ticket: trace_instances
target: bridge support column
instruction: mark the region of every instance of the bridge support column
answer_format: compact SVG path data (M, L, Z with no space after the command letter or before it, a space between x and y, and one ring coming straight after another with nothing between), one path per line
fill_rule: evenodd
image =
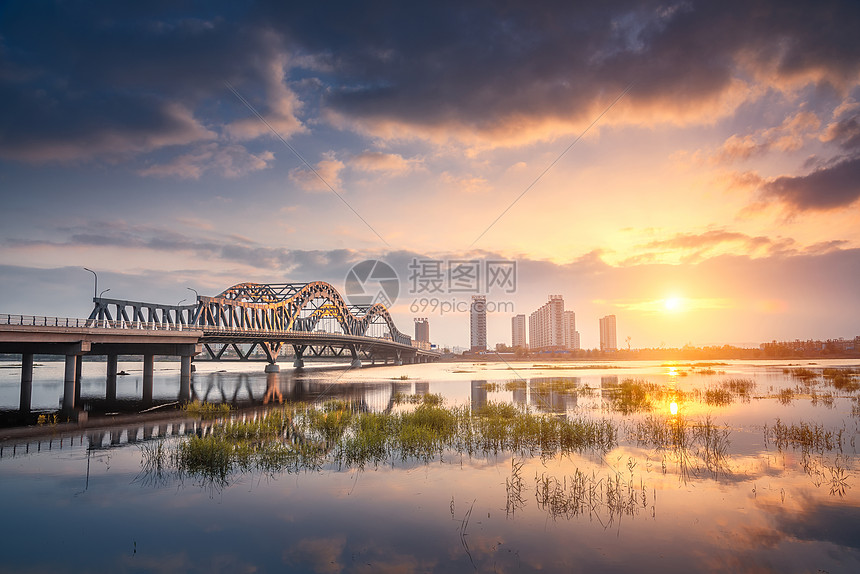
M360 347L357 345L350 345L349 348L351 352L352 357L351 368L361 368L362 364L358 354Z
M293 365L294 368L304 368L303 353L307 346L301 345L293 345L295 355L295 359Z
M108 355L107 360L106 387L106 392L105 397L108 402L112 402L116 401L117 387L117 379L118 359L118 355Z
M180 371L180 383L179 400L182 402L186 402L190 400L191 390L191 361L192 357L189 355L184 355L180 357L181 366Z
M401 356L401 351L397 349L396 354L396 355L394 359L394 365L398 366L402 366L403 362Z
M76 362L75 385L75 404L78 405L80 404L81 396L81 388L82 366L82 355L77 355L75 360Z
M142 399L145 405L151 404L153 399L153 386L154 364L154 355L148 354L143 356L143 394Z
M31 409L32 387L33 365L33 353L26 353L22 355L22 366L19 409L21 413L29 413Z
M62 408L64 413L70 413L75 409L76 383L76 371L77 364L76 355L65 355L64 387L63 403Z
M265 373L278 373L280 369L279 370L279 366L275 363L271 363L266 365L265 370L264 368Z

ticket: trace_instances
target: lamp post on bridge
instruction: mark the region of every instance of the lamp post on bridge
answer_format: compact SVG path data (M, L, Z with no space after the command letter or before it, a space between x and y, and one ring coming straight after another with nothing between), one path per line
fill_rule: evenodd
M85 270L91 272L94 276L94 299L99 298L97 297L98 289L98 277L96 272L88 268L84 267L82 268Z
M186 289L191 291L195 294L196 300L199 300L199 293L194 289L190 287L186 287Z
M112 289L109 288L104 290L99 294L98 298L101 299L104 294Z

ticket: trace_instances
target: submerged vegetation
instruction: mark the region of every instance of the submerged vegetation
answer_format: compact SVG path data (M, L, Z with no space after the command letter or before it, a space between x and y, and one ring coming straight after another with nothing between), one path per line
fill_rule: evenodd
M440 395L427 394L413 409L400 412L362 413L355 405L341 401L329 401L320 406L294 406L269 411L261 416L214 423L204 431L173 444L141 447L143 475L174 473L179 478L189 477L218 488L228 485L231 474L255 471L269 473L313 470L328 465L338 468L361 468L410 460L429 461L451 456L487 456L509 451L522 456L551 457L586 451L606 452L616 444L617 429L607 420L570 419L532 413L507 403L489 403L474 412L467 407L444 407Z
M844 439L844 429L839 429L835 431L827 429L822 424L801 422L794 424L785 424L778 418L772 426L764 425L764 436L766 444L772 443L780 450L791 448L798 449L804 452L814 452L821 453L835 450L842 451Z
M817 369L793 368L784 373L796 381L792 387L770 387L757 393L755 379L736 377L712 379L698 388L679 389L677 384L660 384L637 378L602 377L599 386L591 387L579 377L540 377L502 381L472 381L472 404L451 406L438 394L396 392L383 412L369 412L366 403L331 400L324 403L286 405L261 414L241 415L225 406L194 402L185 408L205 421L194 435L141 446L144 481L191 480L220 490L245 473L273 475L329 469L342 470L479 458L511 457L512 475L504 482L507 490L506 513L512 516L525 502L521 460L537 457L544 460L591 452L602 458L622 442L652 450L644 467L651 473L655 460L664 473L676 473L683 482L704 471L716 478L733 473L729 463L730 427L715 423L709 414L697 419L688 415L701 410L693 402L717 409L753 399L775 399L787 406L802 399L833 408L834 401L858 389L860 369L832 368ZM634 513L649 506L644 488L617 475L584 474L577 472L560 478L536 475L533 487L538 506L553 518L602 513L603 518ZM779 420L764 427L765 445L802 451L805 471L818 484L832 483L834 492L843 491L849 476L812 458L853 448L855 433L811 423L786 424ZM487 393L512 393L515 403L487 401ZM860 397L851 395L853 414L860 416ZM575 415L580 409L592 409L591 414ZM591 398L577 403L576 397ZM595 408L603 415L594 417Z
M221 403L213 403L197 401L193 401L183 406L182 408L188 415L195 416L199 416L203 418L214 418L226 415L230 412L231 408L229 404Z
M632 425L628 431L628 437L639 445L652 447L670 456L670 460L678 465L680 478L685 480L693 473L697 473L702 467L714 474L725 473L728 453L730 428L716 424L708 417L701 421L695 421L681 415L666 417L652 415ZM666 457L662 462L664 474L666 471Z

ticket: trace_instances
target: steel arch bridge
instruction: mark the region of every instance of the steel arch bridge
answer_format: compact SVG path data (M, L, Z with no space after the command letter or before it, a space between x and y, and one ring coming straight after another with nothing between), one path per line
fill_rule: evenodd
M227 350L231 347L240 359L249 359L258 346L263 350L268 361L274 364L283 345L292 345L295 356L295 366L301 367L306 352L314 356L343 356L348 351L355 366L360 366L360 359L426 360L438 358L438 354L414 344L411 338L398 330L387 308L379 303L372 305L349 305L335 287L325 281L274 284L240 283L213 297L197 295L196 303L191 305L165 305L94 297L95 305L88 319L92 324L125 328L185 329L202 331L200 341L210 360L221 360ZM240 349L239 344L251 344L247 352Z

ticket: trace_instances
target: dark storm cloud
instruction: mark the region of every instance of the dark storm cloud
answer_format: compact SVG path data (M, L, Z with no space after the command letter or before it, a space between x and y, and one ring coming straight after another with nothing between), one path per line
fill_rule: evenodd
M274 83L310 80L327 109L366 126L382 120L418 127L457 127L485 135L512 123L583 119L635 81L629 100L634 105L661 107L669 114L692 109L725 93L737 78L758 73L778 81L808 74L834 85L856 76L860 63L856 28L860 5L848 2L785 2L774 0L724 2L618 1L610 2L383 2L295 3L273 2L208 4L85 2L54 3L7 2L0 10L0 101L4 105L0 157L29 160L76 159L104 153L140 152L213 138L213 132L229 123L225 98L224 81L236 84L264 109L277 105L270 92ZM286 80L272 75L278 64L289 70Z
M765 184L762 189L765 196L775 198L792 208L799 210L824 210L845 207L860 199L860 157L839 161L832 165L818 169L806 175L793 177L787 176L780 177Z
M643 2L469 2L397 3L327 5L327 16L321 19L310 4L292 4L283 8L271 8L270 17L295 45L318 55L338 76L339 84L332 84L328 104L347 116L366 119L390 119L416 125L457 124L484 130L513 118L580 118L595 100L611 98L632 81L636 86L629 99L638 104L671 104L682 110L727 90L734 77L760 71L779 80L813 72L833 84L857 75L860 59L855 27L860 11L856 3L755 1L721 2Z
M10 2L0 9L0 71L0 98L4 110L0 126L0 157L29 161L74 160L102 156L112 159L164 147L214 139L216 135L210 128L228 123L211 96L225 97L225 80L245 86L251 100L266 88L270 63L280 52L272 36L266 36L259 30L247 30L230 19L231 3L212 15L152 2L142 5L107 2L36 3ZM201 114L201 105L209 107Z

